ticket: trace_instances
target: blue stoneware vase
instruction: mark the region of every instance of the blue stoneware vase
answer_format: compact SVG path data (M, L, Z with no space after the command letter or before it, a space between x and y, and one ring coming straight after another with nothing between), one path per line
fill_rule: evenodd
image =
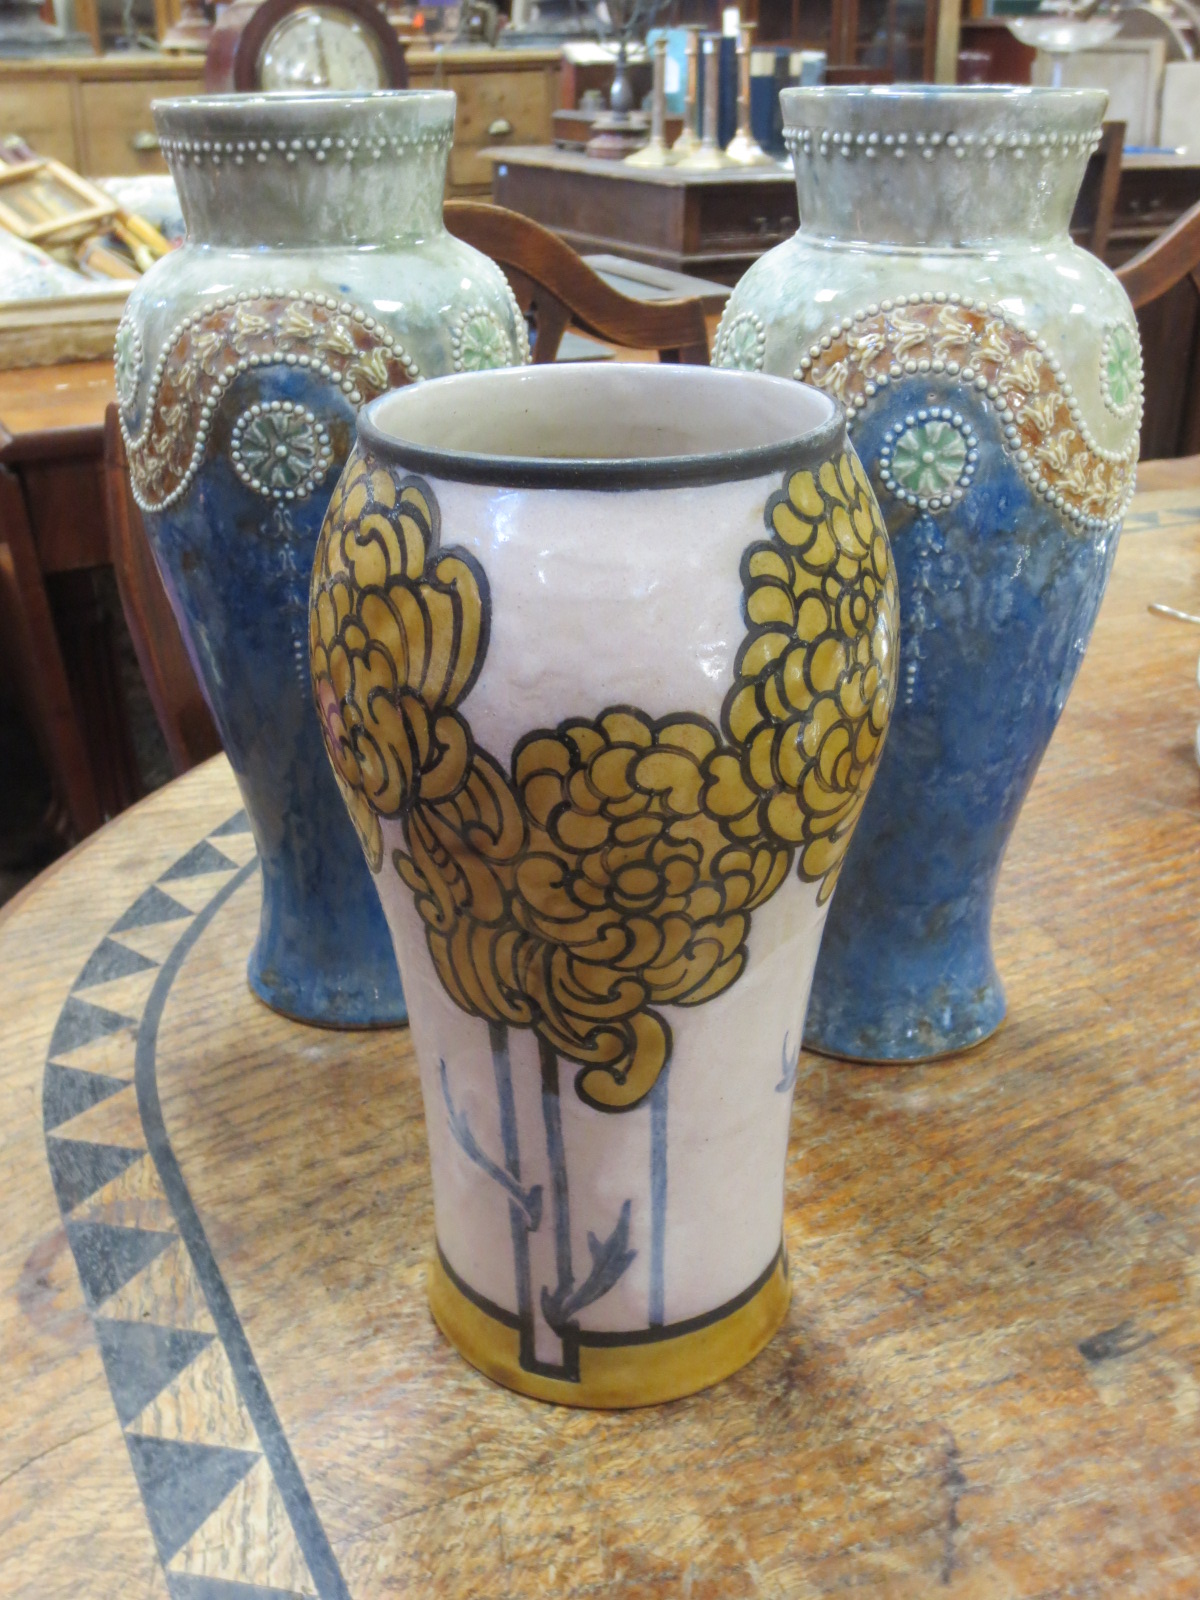
M1141 360L1136 325L1124 291L1100 261L1072 243L1067 228L1088 158L1097 143L1106 99L1101 91L909 88L785 90L781 100L798 182L800 231L753 266L732 295L716 339L715 363L761 369L816 384L840 399L890 529L899 580L902 654L892 732L825 930L805 1032L812 1048L855 1059L906 1062L972 1046L1001 1024L1006 1006L990 943L991 910L1003 853L1089 641L1134 480L1141 406Z
M390 1025L405 1020L405 1002L371 877L324 754L308 688L308 583L323 513L353 441L356 409L385 390L452 371L524 362L529 356L523 320L498 267L444 231L441 207L456 101L445 91L362 95L232 96L161 102L154 107L161 146L178 186L188 232L185 245L153 268L134 289L117 337L117 389L133 487L155 556L244 797L262 865L263 901L258 937L249 961L250 987L270 1006L300 1020L334 1026Z

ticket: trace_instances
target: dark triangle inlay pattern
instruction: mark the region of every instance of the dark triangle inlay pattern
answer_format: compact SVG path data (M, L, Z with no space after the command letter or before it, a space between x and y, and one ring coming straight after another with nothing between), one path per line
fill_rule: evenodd
M118 1321L97 1316L95 1324L101 1351L120 1422L125 1427L212 1341L213 1334L160 1327L145 1323Z
M154 968L159 964L106 936L90 957L74 986L75 991L115 980Z
M218 838L247 833L251 831L249 820L246 811L242 809L224 823L210 832L209 838Z
M247 1473L260 1457L258 1453L126 1434L126 1441L161 1560L165 1566Z
M48 1054L51 1059L111 1034L136 1027L135 1020L71 996L67 999L57 1021Z
M295 1592L251 1584L247 1584L203 1576L167 1572L166 1576L172 1600L309 1600Z
M190 918L193 914L190 910L153 885L143 893L113 927L110 931L115 934L134 929L184 918Z
M168 882L218 871L234 871L237 865L205 839L183 856L161 875L159 882Z
M98 1190L117 1177L145 1153L144 1149L105 1145L84 1141L51 1137L46 1140L51 1174L60 1206L64 1213L68 1213Z
M119 1228L103 1223L67 1223L67 1231L89 1308L93 1310L152 1261L178 1237L174 1233L132 1228Z
M133 1080L84 1071L50 1062L45 1069L43 1081L43 1115L45 1131L49 1132L128 1086Z

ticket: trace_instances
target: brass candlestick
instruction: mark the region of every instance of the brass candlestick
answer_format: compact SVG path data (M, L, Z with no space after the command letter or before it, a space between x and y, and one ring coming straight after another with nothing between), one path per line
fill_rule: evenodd
M726 148L725 155L728 160L747 166L775 164L754 137L751 128L750 86L751 80L751 54L754 24L745 24L740 28L737 49L738 88L738 114L737 131Z
M704 98L702 138L699 147L676 164L678 170L701 171L722 170L731 164L718 144L719 92L719 61L720 35L703 36L701 43L704 77Z
M672 153L677 161L694 153L700 146L699 125L699 43L701 28L697 25L688 25L686 29L685 61L686 67L685 98L682 130L672 146Z
M655 37L653 48L653 77L650 138L646 145L624 158L626 164L646 168L663 167L673 164L675 157L665 141L665 75L668 41L664 32Z

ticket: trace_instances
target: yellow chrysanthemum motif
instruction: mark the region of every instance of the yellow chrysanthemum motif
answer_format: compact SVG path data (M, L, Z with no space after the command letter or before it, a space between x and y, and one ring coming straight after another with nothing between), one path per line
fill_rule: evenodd
M354 796L349 806L374 872L383 864L378 817L396 817L418 796L438 800L454 794L468 775L470 734L454 706L471 685L483 656L486 581L475 564L462 555L438 555L437 509L426 486L416 479L401 479L355 452L333 496L317 547L310 613L310 645L314 692L331 761L342 786Z
M701 1004L733 984L745 965L752 912L778 890L798 852L800 874L828 896L878 758L891 700L896 613L895 579L876 507L856 457L793 474L766 508L773 538L750 547L741 563L748 634L723 712L724 732L691 712L656 719L622 706L525 736L513 752L511 777L474 739L458 705L473 684L486 652L489 598L485 576L470 556L440 549L437 507L427 486L355 453L330 505L314 568L311 631L314 690L328 750L374 872L384 863L380 818L398 819L406 848L393 851L393 864L413 896L439 978L459 1007L492 1023L533 1028L545 1045L577 1064L576 1090L590 1105L615 1112L643 1101L671 1054L671 1030L659 1007Z
M751 910L776 890L788 868L789 852L732 843L703 801L708 764L720 747L719 731L702 718L684 715L653 721L634 708L616 708L594 721L571 721L523 740L514 754L514 773L529 830L529 845L515 872L514 917L529 939L526 989L540 1009L539 1030L565 1056L585 1065L576 1082L582 1098L612 1110L637 1103L652 1086L670 1052L670 1029L653 1005L697 1005L731 985L744 967Z
M736 838L797 848L800 878L819 883L821 903L829 898L879 758L896 688L898 606L896 577L883 524L858 457L850 450L837 461L792 474L766 510L773 537L750 548L743 559L744 608L750 631L737 659L737 678L722 711L726 734L736 750L716 758L706 802Z

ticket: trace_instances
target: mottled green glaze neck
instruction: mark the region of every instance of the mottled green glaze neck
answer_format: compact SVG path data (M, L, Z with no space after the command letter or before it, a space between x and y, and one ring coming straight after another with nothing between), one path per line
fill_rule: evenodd
M155 102L153 109L162 149L177 185L190 241L232 248L272 247L286 249L388 245L440 232L447 160L454 125L455 95L444 91L395 91L369 94L292 94L216 96Z
M1065 237L1089 156L1097 144L1107 97L1103 91L988 87L865 87L789 89L780 94L786 140L794 161L802 232L811 236L909 248L976 248L1005 241L1047 242Z

